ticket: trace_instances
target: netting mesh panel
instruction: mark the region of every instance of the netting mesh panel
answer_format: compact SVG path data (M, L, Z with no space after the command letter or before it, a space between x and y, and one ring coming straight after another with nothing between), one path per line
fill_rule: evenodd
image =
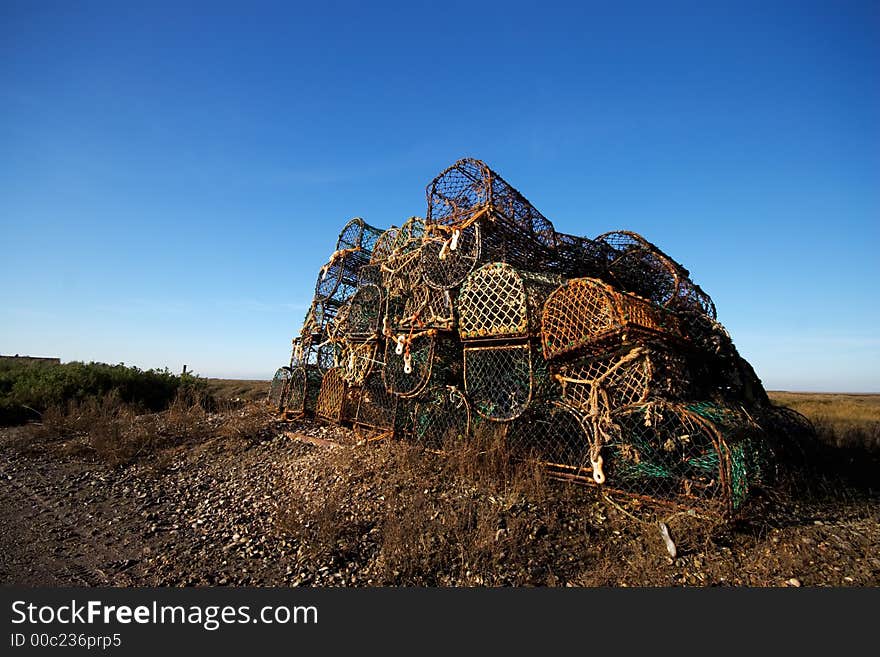
M586 427L584 414L579 410L555 401L543 401L535 405L508 426L507 443L513 453L522 457L534 459L582 476L588 476L591 472L589 455L590 451L590 438Z
M315 412L321 418L338 423L352 419L356 408L359 389L348 386L342 375L341 368L331 368L323 377L317 399Z
M498 421L512 420L520 415L534 399L548 395L551 388L548 371L539 351L528 341L503 345L481 346L466 345L464 349L464 371L465 391L475 411L487 419Z
M481 260L481 226L477 223L462 229L457 240L456 249L452 249L448 236L432 237L424 241L420 254L420 261L425 281L429 286L439 289L450 289L460 285Z
M429 333L415 335L409 339L409 346L399 354L397 344L394 340L388 339L385 346L383 376L386 389L395 394L406 397L418 396L428 385L453 383L460 377L461 365L461 349L458 343L445 337ZM407 372L407 361L411 371Z
M600 236L595 240L610 246L614 253L609 262L608 268L611 279L623 289L645 297L656 303L673 309L699 311L715 318L715 307L710 297L698 286L690 280L688 271L681 265L639 234L629 231L613 231Z
M432 288L420 282L407 292L394 300L394 304L387 306L393 309L394 315L389 317L389 324L394 330L414 328L433 328L447 330L454 328L456 321L455 315L454 292Z
M352 219L343 227L338 238L336 248L337 251L347 249L358 248L369 258L378 239L384 231L368 224L362 219L357 217Z
M645 401L652 397L670 400L687 398L689 391L689 379L685 361L679 354L663 348L646 345L629 345L619 350L596 357L585 357L559 365L556 377L561 383L563 399L568 403L595 415L624 406Z
M623 409L614 415L610 435L603 450L608 485L613 488L691 507L697 507L706 512L728 515L739 509L746 498L750 488L766 480L772 455L760 429L739 411L716 404L705 402L682 405L656 401Z
M794 410L783 406L769 406L762 410L758 418L758 422L765 432L768 441L777 457L789 463L800 464L805 463L810 453L816 449L817 443L815 428L808 418Z
M361 425L377 429L389 430L394 428L398 402L398 397L386 391L381 372L377 370L366 377L363 384L355 418L355 423Z
M727 403L743 402L753 406L765 407L771 404L761 381L750 364L741 357L725 328L715 320L701 312L678 312L682 327L694 350L690 365L698 398L708 398Z
M333 301L340 303L348 299L357 288L359 270L369 262L368 256L361 251L352 252L337 252L331 260L324 266L319 274L315 290L315 298L324 301Z
M588 238L572 235L557 232L557 247L554 253L554 258L548 265L547 269L564 275L569 278L578 277L589 277L607 279L609 275L608 265L613 254L613 249L603 242L595 241Z
M383 297L381 288L375 285L362 285L353 295L349 304L344 332L349 339L362 339L374 337L380 333L382 325L382 316L384 308Z
M267 402L270 407L277 411L283 411L289 402L291 385L291 377L292 371L290 367L281 367L276 372L270 385L267 397Z
M631 335L645 335L676 340L682 337L679 322L672 313L635 296L619 292L599 279L581 278L571 280L561 286L548 297L542 313L542 338L545 356L551 359L570 352L599 353L608 349L609 344L622 341Z
M517 191L481 161L469 158L460 160L437 176L427 188L428 206L426 223L450 226L460 225L481 211L486 211L487 217L493 221L506 223L543 244L555 247L555 232L551 223Z
M360 385L371 372L377 364L381 367L381 362L377 362L380 347L377 339L363 342L344 341L340 350L338 362L342 378L351 385Z
M545 299L561 283L561 277L520 271L505 263L488 263L471 273L463 284L458 298L459 314L459 334L462 340L488 338L511 338L537 336L540 331L541 308Z
M438 386L430 389L413 402L410 430L404 438L427 449L442 450L467 439L469 435L471 417L467 400L460 390L453 386Z
M399 233L400 229L393 226L386 230L378 237L371 255L371 263L376 263L380 262L389 256L394 249Z
M293 413L314 412L322 381L322 374L316 367L296 367L291 370L289 399L286 410Z

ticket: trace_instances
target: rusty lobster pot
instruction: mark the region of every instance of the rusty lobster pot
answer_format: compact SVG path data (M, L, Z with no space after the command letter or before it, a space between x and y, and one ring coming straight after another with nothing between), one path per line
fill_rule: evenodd
M647 300L628 293L621 292L600 280L591 278L571 279L552 293L547 299L542 312L541 334L545 357L551 359L570 354L589 354L598 355L638 338L664 340L681 343L684 339L679 322L673 313Z
M324 376L321 383L320 391L317 398L315 411L316 415L326 420L336 423L348 422L354 418L357 407L357 402L360 391L358 387L349 386L343 378L341 368L331 368Z

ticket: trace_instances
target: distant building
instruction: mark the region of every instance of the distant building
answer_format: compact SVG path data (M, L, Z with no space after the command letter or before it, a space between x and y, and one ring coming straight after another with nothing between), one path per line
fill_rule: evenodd
M25 363L51 365L61 365L61 358L22 356L17 354L13 356L5 355L0 355L0 363Z

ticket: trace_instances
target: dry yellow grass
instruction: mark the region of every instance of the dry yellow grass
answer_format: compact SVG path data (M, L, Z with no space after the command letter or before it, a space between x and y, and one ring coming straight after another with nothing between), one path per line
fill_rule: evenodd
M840 447L861 447L873 450L880 450L880 394L806 393L775 391L769 393L771 400L777 404L787 406L803 414L813 422L821 439L825 442Z

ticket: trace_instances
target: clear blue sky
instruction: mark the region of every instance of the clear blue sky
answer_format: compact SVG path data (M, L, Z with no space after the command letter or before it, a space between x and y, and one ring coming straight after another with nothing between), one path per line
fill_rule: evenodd
M289 358L290 343L311 298L316 272L332 250L339 228L354 215L382 227L425 213L424 187L435 174L463 155L484 159L565 232L593 236L615 228L639 231L685 265L713 299L736 344L770 389L880 391L880 256L880 2L417 3L327 3L3 2L0 9L0 353L15 353L193 370L207 376L267 378Z

